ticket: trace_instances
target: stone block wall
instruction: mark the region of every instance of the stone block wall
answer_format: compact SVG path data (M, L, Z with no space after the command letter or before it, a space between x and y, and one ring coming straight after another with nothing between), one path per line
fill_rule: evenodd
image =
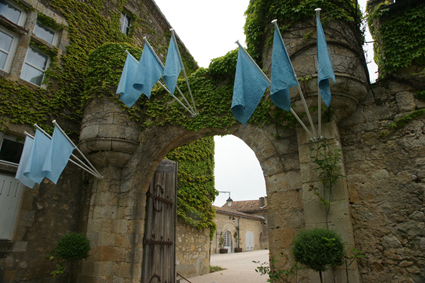
M178 218L177 217L176 238L177 238L176 245L176 269L178 273L187 278L209 273L211 247L210 234L210 229L199 230L188 225Z
M83 185L82 170L73 165L69 165L62 174L56 186L47 179L32 189L26 187L22 195L18 219L12 241L0 240L0 282L22 282L34 278L51 278L49 282L64 282L65 278L61 276L51 277L50 272L56 269L56 261L50 262L46 257L55 247L57 242L64 234L77 231L84 234L85 225L81 225L84 221L88 208L86 192L82 189ZM74 266L74 272L71 277L75 278L79 266Z
M425 116L414 119L397 129L388 129L389 125L402 116L416 110L425 108L425 103L414 98L416 91L407 85L387 80L372 85L371 95L360 105L355 113L340 124L341 137L347 176L347 180L356 247L365 252L366 257L359 261L359 269L363 282L423 282L425 267L425 209L424 204L425 182Z

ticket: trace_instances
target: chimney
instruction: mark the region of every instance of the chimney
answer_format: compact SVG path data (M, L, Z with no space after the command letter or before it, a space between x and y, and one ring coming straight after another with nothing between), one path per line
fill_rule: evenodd
M265 198L264 197L260 197L259 200L259 206L260 208L265 206Z

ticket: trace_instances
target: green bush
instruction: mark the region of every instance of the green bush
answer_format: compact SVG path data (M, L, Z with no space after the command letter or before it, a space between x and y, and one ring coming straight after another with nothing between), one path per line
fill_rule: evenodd
M334 231L323 228L315 228L299 232L294 241L292 249L296 261L320 273L330 267L335 267L343 264L344 250L344 244L342 238Z
M61 237L61 238L58 242L56 247L53 252L55 255L57 257L68 261L75 260L85 259L89 257L90 246L90 242L85 235L77 233L70 233Z

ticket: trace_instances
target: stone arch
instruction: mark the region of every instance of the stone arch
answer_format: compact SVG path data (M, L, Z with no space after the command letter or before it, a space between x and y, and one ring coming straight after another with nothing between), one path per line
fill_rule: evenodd
M94 237L103 237L105 233L103 226L114 226L112 234L117 238L126 237L129 244L121 249L122 253L129 253L132 258L130 265L135 277L141 265L143 251L144 215L146 201L145 197L151 179L158 165L168 152L173 149L213 133L209 129L197 132L190 132L179 126L152 127L139 133L136 127L128 126L124 132L134 131L137 138L131 141L131 150L124 146L128 139L121 137L114 138L122 146L114 148L114 139L108 140L112 147L95 150L101 140L98 136L90 135L94 132L88 124L82 123L82 147L87 152L97 154L102 151L102 162L97 162L101 167L101 173L105 176L105 180L95 180L91 211L101 211L117 209L117 219L96 218L96 212L88 222L88 235ZM276 139L270 133L278 131L274 126L267 126L261 127L254 125L249 124L245 126L239 125L231 128L226 131L215 129L215 134L231 134L243 140L254 152L260 164L265 179L268 197L268 202L272 208L269 213L269 228L272 236L285 228L294 235L296 230L304 227L304 221L302 217L302 204L299 196L301 187L298 153L297 136L295 130L279 130L280 139ZM278 212L281 206L286 206L286 216L293 219L287 223L278 222L282 215ZM279 204L281 199L297 194L296 202ZM104 102L111 109L121 111L109 98L104 98ZM102 240L100 240L98 257L102 257ZM279 249L287 249L286 245L279 245ZM103 119L96 119L97 123L102 123ZM124 156L120 151L128 150ZM270 241L276 240L269 236ZM98 111L99 115L104 111ZM126 162L122 161L125 156Z
M209 129L193 132L175 124L168 124L164 126L153 126L143 129L128 117L111 98L105 96L101 98L95 98L86 105L80 136L82 151L88 154L101 169L101 173L105 176L105 180L95 180L90 208L91 214L88 221L88 236L95 241L95 258L112 261L116 260L103 255L110 254L110 250L106 249L104 243L110 243L112 236L116 239L125 238L125 244L114 255L124 254L126 258L131 258L129 263L121 260L119 264L127 264L132 272L131 279L138 279L143 249L142 243L144 228L145 194L155 170L166 154L172 149L208 135L217 134L232 134L244 141L254 152L261 166L266 183L268 202L268 212L267 216L269 247L275 254L283 253L283 257L277 268L284 268L290 260L290 246L297 230L324 224L320 203L309 190L309 186L316 186L320 180L310 165L309 138L301 128L287 129L277 125L266 125L262 127L251 124L244 126L238 124L227 129ZM333 97L331 106L336 111L332 120L322 125L322 136L326 137L334 148L341 148L338 122L354 112L367 93L366 74L360 72L355 78L351 76L352 69L343 69L345 57L341 55L341 48L349 46L330 42L331 57L341 66L338 73L338 84L332 84ZM353 246L354 241L347 198L347 189L345 181L339 183L340 192L335 198L335 214L329 217L346 242ZM297 72L308 74L315 73L312 69L305 69L304 61L312 61L313 55L304 51L312 49L310 42L299 41L300 46L288 52L294 56L294 67ZM304 87L308 89L306 99L309 107L317 107L317 77L313 74ZM301 104L297 93L292 92L291 96L296 113L302 113ZM271 56L264 54L263 68L270 69ZM357 267L353 265L352 269L354 282L358 276ZM340 170L343 176L345 170L342 163ZM305 50L296 54L296 50Z
M228 253L232 253L233 247L232 234L229 230L225 230L223 237L224 237L224 248L228 248Z

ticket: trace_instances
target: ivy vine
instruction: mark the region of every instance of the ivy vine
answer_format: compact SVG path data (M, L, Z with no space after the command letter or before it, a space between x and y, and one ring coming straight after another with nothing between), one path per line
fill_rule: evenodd
M178 200L177 215L187 223L198 229L211 228L210 233L210 237L212 238L216 229L216 225L214 221L215 215L215 211L211 205L218 193L215 188L214 181L214 148L215 146L213 137L205 137L184 146L175 149L169 152L166 157L171 160L179 162L178 186L177 195Z
M368 23L374 41L375 61L379 68L379 73L381 78L402 68L407 67L413 64L421 65L425 65L425 5L421 5L405 9L402 13L394 13L390 11L385 1L374 8L368 7ZM374 25L379 22L379 29ZM410 74L414 76L420 74Z
M246 22L244 28L246 36L247 47L252 57L256 60L261 60L261 56L266 38L270 36L273 32L272 20L277 19L282 32L288 31L295 23L315 18L315 8L322 7L321 19L325 22L332 20L343 21L355 24L358 35L363 36L360 27L361 12L358 8L355 0L270 0L251 0L245 13L246 17Z

